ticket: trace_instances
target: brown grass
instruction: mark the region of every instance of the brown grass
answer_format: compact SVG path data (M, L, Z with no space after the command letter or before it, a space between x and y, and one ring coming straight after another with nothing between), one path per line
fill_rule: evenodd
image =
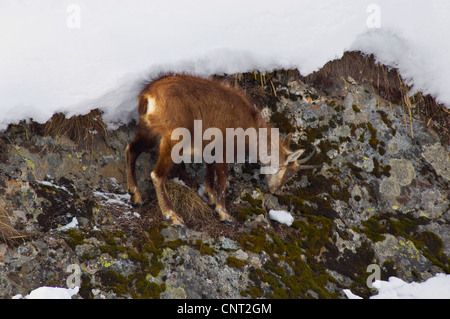
M27 236L22 234L11 225L10 220L10 216L8 212L2 207L0 202L0 242L3 242L8 244L9 245L13 245L17 244L21 240L23 241Z
M376 62L373 55L366 55L358 51L353 51L344 53L342 58L328 62L322 69L306 77L306 80L320 87L326 88L333 86L334 82L351 77L359 83L368 84L375 88L381 96L392 103L397 104L402 106L406 115L405 120L405 124L410 130L412 138L414 135L412 128L413 112L419 115L421 119L429 129L437 133L441 138L444 144L450 145L450 111L443 105L436 102L434 98L429 95L425 96L420 92L410 97L409 94L411 87L406 84L404 80L400 75L397 69L391 68Z
M193 229L200 229L210 223L214 213L213 209L209 207L209 205L200 198L196 191L178 184L170 180L166 180L165 183L168 197L177 213L182 217L185 222L187 227ZM150 190L149 198L146 200L150 203L146 205L146 209L153 213L157 212L157 218L162 215L156 196L153 190Z
M54 137L60 137L64 136L79 144L87 144L92 142L97 138L107 136L107 128L101 117L101 113L97 108L84 115L73 116L67 119L65 115L61 113L55 113L45 126L45 134Z
M234 239L241 229L239 223L235 226L228 226L220 222L218 216L209 204L202 200L195 189L185 187L167 179L165 182L168 196L175 210L183 219L187 228L196 231L201 231L215 238L222 236L226 236ZM144 214L149 215L154 219L154 222L159 223L163 221L163 217L154 191L150 189L149 196L146 201L147 203L142 209Z

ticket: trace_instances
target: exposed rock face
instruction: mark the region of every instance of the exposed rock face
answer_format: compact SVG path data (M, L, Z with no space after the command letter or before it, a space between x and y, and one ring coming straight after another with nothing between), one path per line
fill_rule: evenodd
M136 126L122 127L103 136L93 131L89 143L79 144L63 136L45 136L42 125L21 123L0 134L0 221L5 225L0 243L0 297L8 298L20 293L24 295L41 286L80 286L78 298L344 298L342 290L350 287L357 295L367 296L372 293L366 284L369 265L379 265L382 280L394 275L406 281L423 281L437 273L450 273L450 209L449 194L450 151L416 118L410 119L400 106L387 102L370 87L351 81L342 81L325 92L312 86L294 72L276 72L267 76L267 83L248 74L236 80L251 95L282 134L294 132L293 147L304 147L308 152L317 149L310 164L324 164L321 170L302 171L288 182L281 196L269 194L263 177L255 173L258 166L253 164L231 165L227 198L230 210L239 223L233 228L220 224L211 207L190 205L204 182L203 165L175 167L167 187L179 199L176 206L189 228L187 234L166 225L157 206L149 175L156 160L155 154L144 154L138 161L139 186L147 194L145 207L137 209L130 206L126 189L124 149L136 132ZM270 220L268 214L270 209L290 211L295 219L291 227ZM66 230L60 227L78 221L78 227Z

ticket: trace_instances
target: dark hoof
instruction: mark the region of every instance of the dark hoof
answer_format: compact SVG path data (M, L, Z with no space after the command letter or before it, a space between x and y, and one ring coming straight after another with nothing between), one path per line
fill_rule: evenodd
M131 205L135 208L139 208L145 205L144 204L143 202L139 202L133 203L132 201Z

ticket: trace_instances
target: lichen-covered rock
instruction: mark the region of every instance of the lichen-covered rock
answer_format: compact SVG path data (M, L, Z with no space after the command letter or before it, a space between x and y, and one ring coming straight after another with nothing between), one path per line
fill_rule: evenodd
M0 298L9 298L17 294L26 295L36 287L80 285L79 298L344 298L343 289L350 288L359 295L368 296L372 291L367 287L368 265L379 265L382 279L394 275L406 281L422 281L439 272L450 273L450 163L449 150L414 117L406 122L402 107L382 99L370 86L347 80L338 81L324 92L293 71L277 71L266 75L256 74L222 77L243 87L260 105L266 117L284 134L293 132L292 147L317 151L308 164L323 164L321 169L302 171L290 179L280 195L269 194L264 178L258 174L258 164L231 165L226 204L237 221L234 228L219 223L213 209L203 202L198 194L205 177L203 165L175 166L167 183L168 191L178 197L177 206L189 227L186 232L168 226L161 216L149 175L156 161L156 153L143 154L137 163L138 182L147 203L141 208L133 208L126 193L125 148L136 132L136 126L132 124L100 136L91 136L88 144L80 144L65 136L50 136L39 124L22 122L0 133L0 222L14 232L1 232L8 237L0 237ZM268 219L269 210L286 210L294 216L292 227ZM77 227L70 229L60 228L76 219ZM182 202L201 203L201 210Z
M431 164L438 174L445 178L446 180L450 181L450 156L448 151L438 142L432 145L424 145L423 150L422 156Z

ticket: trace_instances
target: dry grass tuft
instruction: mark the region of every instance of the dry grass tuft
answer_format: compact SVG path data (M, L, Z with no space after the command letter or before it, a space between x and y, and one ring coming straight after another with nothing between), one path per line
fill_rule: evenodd
M389 69L386 65L377 64L373 55L366 55L358 51L345 52L342 58L331 61L326 64L318 71L307 76L307 80L312 82L317 85L322 86L333 86L333 81L343 79L347 80L348 76L360 83L367 83L378 89L381 96L386 99L394 103L400 103L403 95L402 91L405 85L403 81L399 81L399 76L396 69Z
M426 124L428 128L438 133L444 143L450 145L450 111L441 104L437 103L433 97L429 96L424 97L422 93L418 93L413 96L408 95L411 87L407 85L395 68L389 68L376 62L373 55L366 55L358 51L345 52L342 58L328 62L322 69L306 77L306 79L317 85L325 88L333 85L334 81L343 79L347 80L349 76L354 79L359 83L368 84L375 88L381 96L392 103L401 105L409 119L405 119L405 124L410 128L412 137L414 137L414 133L412 129L412 122L413 112L417 113Z
M165 183L167 192L169 199L173 205L174 209L183 219L187 228L196 231L201 231L215 238L222 236L226 236L230 238L235 238L240 231L241 227L238 223L235 227L225 225L219 221L218 216L210 205L203 201L195 190L178 184L170 180L166 180ZM150 214L156 223L163 222L163 217L155 193L151 191L147 200L148 204L143 207L145 214Z
M166 187L170 201L171 201L175 209L186 222L188 227L199 227L204 228L205 224L211 223L211 219L215 219L214 212L207 203L202 200L196 191L178 184L170 180L166 180Z
M54 137L60 137L64 136L79 144L86 144L91 143L96 139L100 137L105 137L107 134L107 127L102 119L100 110L95 109L84 115L73 116L67 119L65 115L61 113L54 114L50 120L45 124L45 134Z
M166 180L165 183L168 197L177 213L182 217L185 222L187 227L195 230L202 229L215 218L213 209L209 207L209 205L200 198L196 191L178 184L170 180ZM150 212L157 212L158 216L162 216L156 196L152 190L149 199L148 198L149 204L147 207Z
M10 221L10 217L7 211L1 206L0 207L0 241L12 246L16 244L21 240L24 240L27 236L22 234L11 225Z

